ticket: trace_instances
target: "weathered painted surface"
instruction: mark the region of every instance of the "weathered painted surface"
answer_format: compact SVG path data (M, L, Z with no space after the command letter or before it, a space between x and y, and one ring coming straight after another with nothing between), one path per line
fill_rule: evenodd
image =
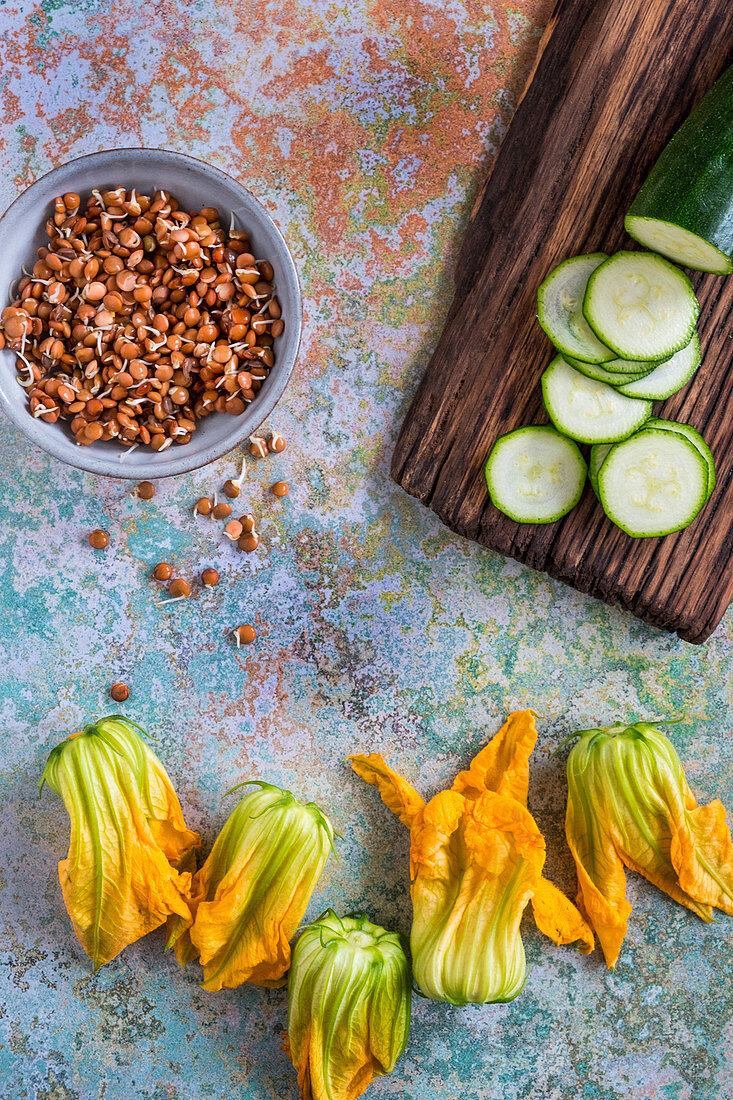
M509 8L463 0L283 3L47 2L0 6L0 68L3 100L2 201L63 159L114 144L162 145L206 158L244 180L265 202L287 234L303 275L307 333L296 377L271 423L289 439L285 453L254 466L242 501L262 517L262 547L253 557L238 555L212 524L191 517L191 503L236 471L237 457L161 486L153 502L133 500L124 485L60 469L3 422L0 433L2 479L0 704L2 711L0 911L0 1092L5 1100L94 1098L295 1100L297 1089L281 1044L285 1023L284 993L249 988L209 995L148 937L94 977L64 914L56 871L69 835L61 800L36 788L47 750L88 718L115 709L105 692L114 679L132 686L124 711L153 732L191 822L210 841L228 812L223 793L241 778L261 776L322 802L344 834L341 861L330 866L312 908L364 909L377 921L408 931L407 833L343 765L349 750L379 749L426 794L445 784L515 706L533 705L541 717L529 802L549 840L549 871L572 892L571 861L562 839L563 761L549 753L572 729L629 715L687 713L673 734L698 797L733 801L732 619L698 650L454 537L388 481L388 459L401 416L437 336L449 301L451 266L475 190L514 109L550 0L519 0ZM393 1077L375 1083L369 1096L437 1100L717 1100L732 1093L731 919L707 926L641 881L631 880L631 929L616 971L542 940L528 919L525 938L531 971L525 992L511 1005L456 1009L417 1000L409 1049ZM157 608L149 568L164 557L188 575L214 563L224 581L187 602ZM243 620L258 624L258 643L237 653L224 634ZM106 554L91 552L84 536L99 524L112 534ZM290 496L276 503L266 490L280 476L292 483Z

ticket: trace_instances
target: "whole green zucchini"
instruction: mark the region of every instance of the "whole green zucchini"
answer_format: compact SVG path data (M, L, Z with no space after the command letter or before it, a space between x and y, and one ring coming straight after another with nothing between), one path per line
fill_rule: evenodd
M733 272L733 65L719 79L674 135L661 154L633 203L625 219L626 230L639 243L688 268L720 274Z

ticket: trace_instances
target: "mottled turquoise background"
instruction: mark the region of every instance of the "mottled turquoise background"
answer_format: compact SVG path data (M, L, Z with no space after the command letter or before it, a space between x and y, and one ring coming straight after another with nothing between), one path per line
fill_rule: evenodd
M379 749L428 796L448 782L516 706L534 706L541 715L529 802L548 838L550 874L571 894L575 881L561 829L565 795L562 758L550 752L573 729L637 715L686 713L673 735L698 798L733 802L732 622L728 615L706 647L694 648L454 536L388 480L393 440L449 306L452 265L473 198L511 115L551 7L550 1L398 0L183 4L50 0L0 5L3 204L45 170L73 156L112 145L164 145L208 159L239 177L262 198L287 235L303 276L307 329L296 377L271 422L289 440L286 452L254 466L242 501L262 518L262 546L255 556L238 555L213 525L191 517L191 503L238 470L237 454L199 473L163 483L150 504L131 497L128 486L59 467L2 421L1 610L0 1096L4 1099L296 1100L295 1076L281 1048L285 1022L284 993L247 988L210 995L163 953L158 933L133 946L95 977L72 933L61 899L55 864L66 852L69 825L59 798L36 789L48 748L90 718L114 709L106 692L112 680L127 680L132 694L122 709L149 729L178 789L188 821L210 842L228 812L224 792L241 779L260 776L321 802L342 832L341 859L329 866L311 910L364 908L373 919L408 932L407 833L343 764L349 751ZM633 917L617 970L543 940L526 920L529 984L514 1004L458 1009L416 1000L410 1044L394 1075L371 1086L368 1096L436 1100L724 1100L732 1095L731 919L708 926L632 876ZM161 610L148 573L164 557L189 576L211 563L223 574L221 586ZM237 654L225 634L243 620L258 624L258 642ZM91 552L85 535L100 524L112 534L107 554ZM280 477L293 487L282 503L266 491Z

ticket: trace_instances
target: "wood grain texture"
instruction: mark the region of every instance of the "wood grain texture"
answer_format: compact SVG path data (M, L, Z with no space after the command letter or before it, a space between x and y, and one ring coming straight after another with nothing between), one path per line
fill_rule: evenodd
M410 493L431 507L450 528L610 603L620 603L638 617L698 644L710 635L733 597L733 317L733 277L695 276L701 306L700 333L704 361L691 385L654 410L655 414L692 423L707 438L716 459L719 483L711 501L689 529L663 539L632 540L607 520L588 485L580 505L563 520L546 526L519 525L496 511L489 499L483 475L484 460L497 436L523 424L546 423L538 379L554 354L536 319L536 288L559 261L583 252L635 247L623 231L623 215L668 139L733 58L733 4L728 0L559 0L545 34L533 72L476 207L457 266L455 295L442 336L401 430L392 463L392 477Z

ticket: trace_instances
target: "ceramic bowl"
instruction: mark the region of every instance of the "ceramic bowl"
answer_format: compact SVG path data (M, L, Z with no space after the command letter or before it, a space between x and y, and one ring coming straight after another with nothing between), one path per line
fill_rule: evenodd
M115 442L99 442L86 447L77 445L67 423L48 424L29 415L25 391L16 381L15 356L9 349L0 350L0 405L29 440L62 461L95 474L138 480L164 477L196 469L225 454L256 431L278 402L292 373L299 346L302 322L302 304L297 272L284 238L265 209L247 190L221 170L186 155L160 149L129 148L103 151L79 158L50 171L21 194L0 219L0 304L4 306L11 300L10 289L22 266L31 267L37 258L36 250L47 241L45 226L56 196L71 191L81 195L84 202L93 188L102 189L121 186L148 194L159 188L170 190L184 208L218 207L227 223L233 211L236 227L248 230L256 256L270 261L274 269L277 294L285 324L284 332L275 340L275 363L255 400L238 416L216 413L200 421L187 446L173 446L158 454L142 446L128 453Z

